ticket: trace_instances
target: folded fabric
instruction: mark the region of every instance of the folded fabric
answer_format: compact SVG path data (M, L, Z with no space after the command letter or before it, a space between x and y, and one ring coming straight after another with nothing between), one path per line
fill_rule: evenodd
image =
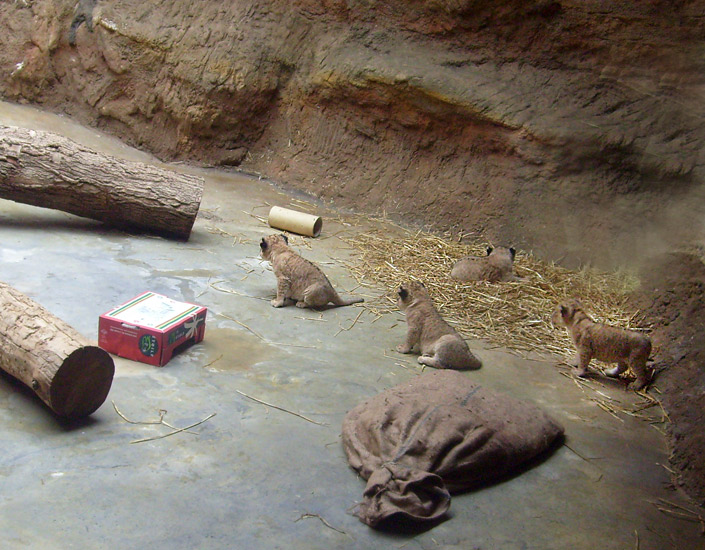
M360 520L373 527L394 516L418 522L436 521L446 513L450 505L450 493L473 488L510 473L551 446L564 432L564 428L536 406L485 388L471 381L471 375L454 371L435 371L426 373L377 395L347 413L343 423L343 444L349 463L368 483L356 513Z

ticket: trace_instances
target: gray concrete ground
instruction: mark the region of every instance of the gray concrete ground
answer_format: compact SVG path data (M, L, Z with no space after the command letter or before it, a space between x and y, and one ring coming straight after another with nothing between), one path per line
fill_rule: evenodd
M0 201L0 279L19 289L90 338L97 339L98 315L148 289L209 307L205 340L159 368L116 358L116 376L107 402L86 421L70 424L59 420L30 392L7 376L0 376L0 530L3 548L205 548L288 548L626 549L705 548L699 525L667 516L653 504L660 498L688 506L669 486L666 443L659 431L645 421L622 415L612 416L597 406L592 391L583 391L547 359L528 359L472 341L485 367L467 375L488 386L540 404L566 426L567 444L533 469L487 488L453 497L450 520L417 535L374 532L350 514L365 485L348 466L339 440L343 415L359 402L420 372L415 363L391 350L404 339L405 325L399 313L379 318L358 306L316 312L269 306L276 285L272 272L258 258L258 240L273 231L254 216L266 216L268 204L289 205L292 197L253 177L174 166L206 177L206 192L192 238L186 243L120 232L63 213ZM295 239L298 251L321 264L337 288L374 299L388 290L358 288L342 261L350 254L342 237L365 229L334 221L335 214L320 206L325 217L323 237L313 240ZM149 156L58 117L2 103L0 113L4 123L56 131L103 152L135 160L150 161ZM217 414L190 432L141 443L131 441L170 432L166 426L129 424L115 412L113 402L129 420L155 420L164 409L166 421L180 428ZM609 384L599 391L626 404L637 398ZM249 399L238 391L313 419L323 426Z

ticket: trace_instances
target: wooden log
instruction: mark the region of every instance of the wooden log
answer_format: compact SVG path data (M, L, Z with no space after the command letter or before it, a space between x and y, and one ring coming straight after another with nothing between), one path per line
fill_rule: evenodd
M111 387L115 369L113 359L107 352L92 344L74 329L28 297L5 283L0 283L0 368L29 386L57 415L69 418L79 418L89 415L99 408L105 400Z
M118 227L147 231L182 240L188 239L200 206L204 184L203 178L171 171L146 164L119 159L93 151L61 136L47 132L13 127L0 126L0 197L22 203L59 210L101 221Z

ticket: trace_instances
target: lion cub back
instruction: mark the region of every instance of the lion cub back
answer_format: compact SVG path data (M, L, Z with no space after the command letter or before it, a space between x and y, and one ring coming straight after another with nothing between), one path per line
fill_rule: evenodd
M277 296L272 302L273 307L281 307L289 300L295 300L297 307L310 307L317 308L332 303L336 306L344 306L364 302L362 298L343 299L332 286L329 280L323 272L317 265L302 257L288 247L288 240L285 235L274 234L263 238L260 245L262 259L269 260L277 280Z
M638 391L649 383L649 374L646 366L652 347L650 338L642 333L596 322L586 313L581 303L577 300L568 300L558 305L551 318L553 326L565 326L571 337L578 353L578 357L576 375L585 376L589 364L592 358L609 363L618 363L616 368L605 371L608 376L617 376L629 368L637 375L632 387Z
M400 309L405 312L408 326L406 352L417 345L421 354L419 363L437 368L468 369L477 369L481 367L481 361L474 356L465 341L457 331L445 321L437 310L423 283L412 281L400 286L397 303Z
M487 251L487 256L483 257L469 256L464 257L457 261L453 267L451 273L451 277L464 282L484 280L490 282L508 281L516 279L513 269L513 265L516 252L514 248L499 247L493 248L488 246Z
M444 335L457 335L457 331L452 327L443 319L433 303L428 292L422 283L412 281L402 285L398 302L400 309L406 312L407 324L412 325L416 325L422 327L421 332L421 348L425 341L435 341Z
M275 252L269 257L262 256L271 261L273 270L277 273L287 277L291 282L293 287L304 289L309 286L315 284L323 284L332 288L330 281L320 268L312 262L301 256L289 247L287 242L282 235L271 235L263 239L269 243L268 250ZM291 289L295 292L295 288Z

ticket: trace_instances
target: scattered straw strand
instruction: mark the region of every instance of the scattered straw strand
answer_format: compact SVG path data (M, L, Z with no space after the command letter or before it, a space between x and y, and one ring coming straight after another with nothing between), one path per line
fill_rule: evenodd
M203 369L205 369L211 366L222 359L225 356L222 354L215 359L205 365L202 366Z
M256 296L253 296L243 293L230 289L225 289L215 285L219 282L225 282L223 281L218 281L215 283L209 283L209 287L220 292L237 295L239 296L256 299L265 301L269 301L265 298Z
M365 309L363 308L362 307L360 311L354 320L352 321L351 325L346 328L345 328L341 326L340 329L334 336L336 336L342 332L351 330L357 323Z
M136 440L131 441L130 443L138 443L155 440L162 439L190 429L204 423L216 415L216 413L212 413L202 420L193 424L183 428L177 429L169 433L158 436Z
M197 433L187 431L205 422L217 414L213 413L202 420L184 428L177 428L168 423L163 419L167 412L166 410L162 409L158 410L160 417L158 420L150 421L136 421L128 419L118 408L114 401L112 402L115 412L127 423L139 425L164 425L172 429L173 431L163 435L130 441L131 444L155 440L165 438L178 433L185 432L197 435Z
M260 334L244 323L232 317L222 313L217 314L238 324L262 341L270 345L277 346L284 346L302 348L316 349L316 346L311 346L300 344L286 343L278 342L274 342L266 338Z
M306 513L301 515L298 519L294 521L295 523L303 519L316 518L320 520L325 526L337 532L347 536L351 536L343 530L337 528L333 526L321 516L318 514Z
M518 252L515 261L515 270L521 281L497 283L479 282L463 283L450 278L449 274L455 262L463 256L486 256L485 245L469 245L456 242L448 236L443 237L422 231L409 231L398 227L399 235L390 236L388 231L374 229L344 239L353 249L352 259L348 267L360 285L380 284L390 291L376 300L366 301L363 306L378 315L397 311L393 295L401 282L413 280L423 281L441 314L466 337L486 340L517 352L551 353L565 358L572 357L575 351L567 331L553 327L550 317L558 303L567 298L578 298L586 305L595 320L634 330L646 330L641 324L639 312L630 309L627 299L629 293L637 287L638 279L627 273L605 273L589 268L573 271L554 264L538 260L529 253Z
M167 411L163 409L158 409L159 418L158 420L150 421L136 421L128 419L118 408L114 401L111 401L113 405L115 411L122 419L128 423L138 425L164 425L174 430L179 429L164 420L164 417L167 413ZM187 432L195 435L199 435L195 432Z
M326 426L329 424L316 421L309 418L301 414L295 412L276 405L271 404L251 396L241 391L236 389L235 391L241 395L265 406L271 407L278 410L288 413L303 419L311 423L322 426Z
M705 534L705 518L698 513L690 509L662 498L659 498L657 502L652 501L651 503L661 512L675 518L697 523L700 523L701 529L701 534Z

